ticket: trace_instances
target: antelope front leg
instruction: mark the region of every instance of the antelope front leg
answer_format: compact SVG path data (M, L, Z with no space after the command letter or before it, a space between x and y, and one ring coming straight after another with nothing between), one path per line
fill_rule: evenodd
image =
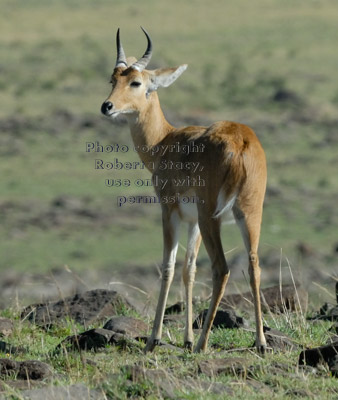
M175 210L170 210L166 205L162 205L162 218L163 226L164 248L162 271L162 280L160 293L156 311L155 318L151 335L147 342L144 352L152 351L157 344L159 344L162 334L163 319L169 291L173 279L178 243L178 234L179 222L180 222L178 214Z
M189 224L188 241L187 250L184 264L183 269L183 281L185 286L186 296L186 322L184 338L184 345L187 349L192 350L194 340L192 326L193 313L192 304L192 293L195 276L196 268L196 260L198 252L201 242L201 237L199 228L197 223L193 224Z

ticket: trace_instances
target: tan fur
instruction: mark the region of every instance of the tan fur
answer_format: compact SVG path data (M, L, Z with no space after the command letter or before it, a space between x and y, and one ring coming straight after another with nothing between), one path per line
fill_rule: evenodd
M194 351L205 350L212 323L229 277L229 271L224 255L220 234L222 216L215 217L219 199L234 200L230 204L235 218L241 230L249 259L249 274L254 297L256 321L256 346L259 351L264 352L266 344L263 332L259 291L260 279L260 271L257 254L266 182L266 165L264 152L256 135L249 127L238 123L226 121L217 122L209 127L193 126L176 129L167 122L162 112L156 91L146 94L154 76L173 73L177 68L152 71L144 70L140 72L132 68L117 67L112 74L113 89L106 102L112 102L111 116L123 113L127 117L135 146L146 145L151 150L154 146L187 145L192 142L196 145L204 145L204 151L187 154L180 152L168 152L163 155L140 152L139 156L153 174L153 179L168 179L168 184L163 188L157 187L156 191L159 197L193 193L200 200L197 204L198 219L189 223L189 243L183 271L183 278L186 289L187 313L187 324L185 334L185 347L193 347L192 320L192 289L195 273L195 263L202 237L212 264L213 292L209 310L200 339ZM162 205L163 232L164 236L163 273L162 284L152 334L147 343L146 351L152 350L161 338L163 316L170 286L173 277L178 241L178 222L186 217L184 208L177 203ZM188 170L160 169L161 162L177 162L200 163L202 170L194 171ZM199 178L206 182L204 186L175 186L171 179L185 179L188 175L190 179ZM133 81L141 82L141 86L137 87L130 86Z

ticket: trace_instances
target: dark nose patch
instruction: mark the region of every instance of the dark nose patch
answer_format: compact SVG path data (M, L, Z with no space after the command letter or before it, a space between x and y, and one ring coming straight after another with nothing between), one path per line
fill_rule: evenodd
M109 111L113 108L113 104L109 101L107 101L103 103L101 107L101 112L105 115L107 115Z

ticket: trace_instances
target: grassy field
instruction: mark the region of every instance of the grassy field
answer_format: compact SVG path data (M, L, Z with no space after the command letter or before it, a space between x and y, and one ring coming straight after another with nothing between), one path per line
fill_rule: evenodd
M147 44L139 26L145 27L153 39L154 51L149 69L188 63L189 68L173 86L159 91L162 106L171 123L176 126L188 124L208 124L217 120L232 120L251 125L265 148L268 164L268 183L260 245L263 287L278 282L280 273L290 280L290 268L310 292L310 309L316 301L331 300L325 289L331 290L336 275L337 255L338 141L337 29L338 3L332 0L287 0L283 1L259 0L170 2L150 0L142 2L91 0L0 0L0 270L3 282L14 275L44 274L67 265L84 279L94 275L105 285L110 279L146 283L156 298L157 267L161 264L162 242L160 209L158 205L132 204L117 207L117 196L152 195L152 187L107 188L104 179L123 178L132 180L151 178L145 170L98 171L93 168L97 154L86 152L86 143L98 141L102 145L132 145L127 125L122 122L114 123L100 115L100 108L110 91L109 81L116 55L115 36L117 28L121 27L122 39L127 55L141 56ZM13 343L31 347L28 357L47 358L58 371L67 368L67 383L83 380L93 386L107 373L117 373L121 367L136 361L169 369L177 368L173 378L182 379L188 371L196 371L198 361L206 356L178 355L162 352L146 360L137 347L122 356L115 347L98 356L99 369L84 364L81 357L50 359L49 350L70 333L69 327L47 334L18 323ZM327 378L327 370L314 377L295 372L298 353L270 355L264 360L251 353L247 355L254 365L256 380L264 381L273 390L274 398L293 398L290 387L295 386L304 394L311 392L319 398L334 398L336 380ZM276 326L282 328L303 346L322 345L327 339L327 326L311 327L309 323L288 325L282 316ZM235 262L244 250L237 226L224 226L223 242L231 265L237 265L237 282L230 282L230 291L247 282L240 272L248 267ZM122 376L111 389L112 397L120 392L145 398L154 394L147 384L127 388ZM246 332L224 338L219 331L212 339L216 344L233 340L235 348L249 346L253 338ZM198 289L210 283L209 262L203 247L199 258ZM242 387L227 376L218 379L236 389L237 398L261 398L258 391ZM104 154L99 157L109 162L114 156L122 162L139 160L137 154L131 150L126 153ZM275 362L288 366L287 377L269 374ZM180 398L205 398L201 394L181 392ZM184 249L180 247L177 260L180 267L184 258ZM179 329L170 335L180 345ZM1 314L19 318L12 309ZM181 243L185 247L186 236L183 231ZM25 297L17 299L20 304L26 304ZM136 270L140 271L134 280L130 280ZM178 290L171 299L178 299Z
M116 207L116 196L152 193L151 188L108 188L103 185L106 178L123 177L133 180L150 176L144 171L123 171L115 173L93 170L95 154L85 153L86 142L132 144L126 125L114 125L100 116L99 108L109 91L108 81L115 58L115 34L117 27L121 27L124 46L128 54L141 55L145 47L145 40L139 28L140 23L152 34L155 47L152 67L189 63L189 69L174 86L160 92L162 104L174 125L188 119L202 123L222 119L236 120L251 125L263 143L268 159L269 178L261 241L261 253L284 251L296 271L305 260L300 260L296 248L298 243L305 243L321 256L322 267L330 271L335 261L337 214L335 204L338 190L337 175L337 138L336 133L338 89L333 78L336 66L335 37L337 5L333 1L312 2L305 1L280 3L260 0L256 2L241 1L224 4L218 0L213 7L202 1L195 1L193 5L148 1L140 7L123 2L91 1L43 2L2 1L0 49L1 53L0 100L2 170L0 215L2 220L0 231L1 269L42 270L65 264L77 269L108 267L119 268L127 264L155 265L160 262L161 252L160 215L158 207L146 205ZM224 228L225 249L243 250L237 227ZM78 209L54 209L59 196L68 196L79 202ZM116 154L122 161L137 160L137 155L131 151L126 154Z
M47 331L25 321L21 321L16 311L7 311L1 314L14 320L14 330L10 344L25 350L22 354L16 355L15 359L22 361L34 359L44 362L51 366L54 373L51 383L54 387L66 387L82 382L88 387L105 393L106 399L169 399L232 399L293 399L297 398L336 399L338 391L337 378L332 376L326 365L322 365L317 369L298 366L299 354L302 348L315 347L330 340L332 336L329 329L332 323L325 321L309 322L299 313L265 316L265 324L272 328L280 330L300 348L269 352L263 357L259 356L253 348L254 338L253 327L236 329L216 329L212 331L209 348L205 354L193 354L183 351L183 326L180 319L165 325L163 340L172 347L157 347L154 353L144 355L142 342L127 338L115 345L109 345L96 351L55 351L56 347L68 336L83 332L83 327L71 321L65 322L60 321ZM214 362L219 359L235 363L236 367L213 375L201 369L202 362ZM13 387L13 376L9 376L1 381L6 399L23 400L22 394ZM149 374L143 379L133 378L133 368L139 368ZM145 319L126 307L121 315ZM87 328L97 328L103 325L95 324ZM7 353L1 357L14 358ZM218 384L218 393L214 391Z
M113 125L99 114L99 107L110 91L108 81L115 59L115 34L117 27L121 27L124 46L128 54L141 55L145 47L145 39L139 28L140 23L151 33L155 48L151 67L189 63L189 68L175 85L160 92L161 101L172 123L177 124L190 120L206 124L214 120L229 119L249 124L255 129L266 151L269 171L268 190L262 230L261 253L283 250L297 270L300 261L295 246L302 241L325 258L325 268L330 270L335 257L337 214L335 205L338 189L337 175L337 138L336 133L338 90L334 79L336 66L335 38L337 5L333 1L307 2L240 1L224 3L216 0L212 7L200 0L191 4L148 1L141 6L124 2L90 1L28 2L3 0L1 7L0 43L1 59L0 87L2 92L0 101L1 145L1 222L0 233L1 269L42 270L65 264L79 269L112 265L114 269L127 264L155 265L161 258L160 214L158 207L146 205L116 207L116 195L152 194L151 188L108 188L103 185L106 178L121 177L132 179L150 176L144 171L123 171L115 173L94 170L95 154L85 153L86 142L131 144L126 125ZM46 215L54 212L53 205L60 196L70 196L80 202L79 206L111 223L97 223L97 219L66 210L57 222L48 222ZM236 226L224 229L225 249L243 249ZM132 151L117 157L122 160L137 160L137 155ZM80 248L84 257L74 257Z

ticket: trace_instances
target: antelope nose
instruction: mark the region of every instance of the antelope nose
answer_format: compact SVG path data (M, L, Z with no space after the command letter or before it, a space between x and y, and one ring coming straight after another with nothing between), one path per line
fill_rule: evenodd
M113 108L113 104L109 101L107 101L103 103L101 107L101 112L105 115L107 115L109 111Z

